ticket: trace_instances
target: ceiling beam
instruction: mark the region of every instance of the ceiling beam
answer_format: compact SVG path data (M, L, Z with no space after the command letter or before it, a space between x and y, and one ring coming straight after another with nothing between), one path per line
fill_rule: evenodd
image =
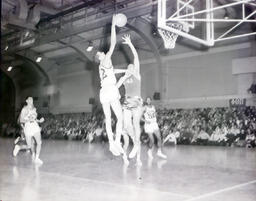
M8 52L14 52L28 48L33 47L59 40L66 38L70 36L82 33L102 27L109 23L111 23L112 17L112 13L100 18L92 21L88 23L83 26L77 27L72 29L68 28L61 30L61 32L57 32L54 34L49 35L40 37L34 44L32 44L22 47L17 46L12 48L9 48ZM151 13L152 9L152 5L155 4L151 2L145 5L137 7L135 7L131 9L122 9L118 10L126 15L128 19L134 18L145 15Z
M44 22L49 22L49 21L63 16L79 10L89 6L92 6L102 2L104 0L87 0L86 2L79 5L71 8L64 11L62 11L54 15L49 16L40 20L38 24L39 25Z

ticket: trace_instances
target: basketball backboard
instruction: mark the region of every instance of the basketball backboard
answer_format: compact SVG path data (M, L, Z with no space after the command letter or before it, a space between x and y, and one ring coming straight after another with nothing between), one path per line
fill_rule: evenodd
M164 41L169 40L176 40L175 35L181 36L207 46L213 46L216 42L248 36L256 34L256 32L251 29L241 31L237 34L234 34L234 30L237 30L242 24L251 23L256 23L256 3L252 0L245 0L235 1L237 0L224 1L227 3L220 4L220 1L216 0L158 0L158 30ZM172 25L177 23L182 25L183 28L178 28ZM216 27L222 27L221 31L216 32ZM168 47L171 49L175 46L173 45Z

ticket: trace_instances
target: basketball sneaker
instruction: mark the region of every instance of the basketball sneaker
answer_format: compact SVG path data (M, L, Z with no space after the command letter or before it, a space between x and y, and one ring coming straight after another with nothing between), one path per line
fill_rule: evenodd
M158 150L157 152L157 156L164 159L167 159L167 156L162 153L161 150Z
M35 163L40 165L43 164L43 161L37 157L36 157L34 161Z
M20 146L19 145L15 145L13 152L13 156L16 157L20 150Z

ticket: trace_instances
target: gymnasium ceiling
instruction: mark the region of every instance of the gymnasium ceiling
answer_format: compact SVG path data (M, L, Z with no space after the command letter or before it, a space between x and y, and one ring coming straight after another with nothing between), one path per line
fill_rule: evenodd
M123 33L130 33L137 49L142 52L143 57L149 58L157 54L168 54L171 52L166 52L163 47L163 42L156 30L157 4L157 0L2 0L1 29L1 49L3 57L3 62L10 62L12 54L22 53L29 50L35 52L34 53L53 60L59 65L91 59L90 54L86 52L89 42L93 42L94 50L100 47L104 49L108 44L110 32L110 25L112 13L119 12L125 13L128 17L128 22L132 27L118 29L118 41ZM183 39L178 39L178 48L172 51L171 54L176 54L181 52L188 48L202 49L206 48L199 45L192 45L183 41ZM216 13L218 18L223 18L227 15L231 16L240 15L235 9L223 9ZM173 10L177 2L173 0L169 0L169 7ZM215 3L222 5L232 0L216 0ZM117 50L122 50L122 47L117 47ZM194 6L200 6L199 2ZM153 44L149 45L150 40ZM6 59L8 54L9 61ZM147 41L144 36L147 36Z

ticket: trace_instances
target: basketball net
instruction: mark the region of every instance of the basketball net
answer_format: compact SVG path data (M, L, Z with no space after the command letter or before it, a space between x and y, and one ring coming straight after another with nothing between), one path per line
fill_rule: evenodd
M173 49L175 47L176 41L178 37L178 34L174 33L162 28L158 27L158 31L162 38L164 42L164 47L167 49ZM177 23L169 22L167 25L171 27L180 31L182 30L186 32L190 31L189 30L188 26L185 24L181 23Z

